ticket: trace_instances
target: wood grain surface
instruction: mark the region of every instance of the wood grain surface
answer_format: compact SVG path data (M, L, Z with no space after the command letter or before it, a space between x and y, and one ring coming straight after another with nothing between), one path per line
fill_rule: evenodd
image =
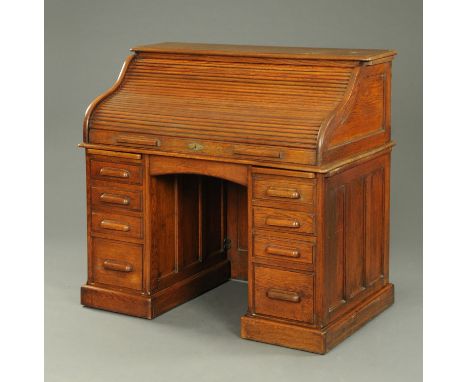
M87 201L88 278L80 293L82 305L151 319L233 278L248 281L248 312L241 318L241 334L243 338L324 354L393 303L393 286L389 280L389 231L391 128L391 62L396 52L388 50L241 46L210 44L164 43L136 47L126 60L115 85L93 101L85 113L82 147L86 147Z

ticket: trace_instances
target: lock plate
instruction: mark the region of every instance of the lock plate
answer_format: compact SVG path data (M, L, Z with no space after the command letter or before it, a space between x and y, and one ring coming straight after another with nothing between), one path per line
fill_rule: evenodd
M188 148L193 151L199 151L203 149L205 147L202 144L194 142L188 144Z

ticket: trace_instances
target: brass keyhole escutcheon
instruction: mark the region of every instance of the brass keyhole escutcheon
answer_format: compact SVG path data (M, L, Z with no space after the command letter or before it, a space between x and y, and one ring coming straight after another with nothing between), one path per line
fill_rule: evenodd
M194 143L189 143L188 146L189 149L195 151L199 151L203 149L204 148L203 145L199 144L200 143L192 142Z

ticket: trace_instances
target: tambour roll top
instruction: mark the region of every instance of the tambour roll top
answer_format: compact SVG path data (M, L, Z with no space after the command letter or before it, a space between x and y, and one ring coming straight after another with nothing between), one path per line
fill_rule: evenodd
M248 163L268 163L306 167L320 165L350 157L388 145L390 140L390 67L395 51L264 47L202 44L163 43L133 48L134 54L127 59L117 82L110 90L96 99L87 110L84 126L84 141L89 144L106 145L184 155L210 156Z

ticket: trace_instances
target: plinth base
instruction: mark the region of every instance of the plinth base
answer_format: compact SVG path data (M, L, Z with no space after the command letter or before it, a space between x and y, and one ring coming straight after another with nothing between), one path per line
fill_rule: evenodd
M386 286L366 299L354 309L339 318L325 327L319 328L306 325L295 324L255 315L246 315L241 318L241 337L247 339L322 354L326 353L384 310L393 304L394 300L394 289L393 284L387 284Z
M157 316L210 290L229 280L230 274L230 265L229 261L224 261L180 281L169 287L150 295L137 294L129 293L101 286L89 285L83 285L81 288L81 304L89 307L101 309L143 318L152 319Z

